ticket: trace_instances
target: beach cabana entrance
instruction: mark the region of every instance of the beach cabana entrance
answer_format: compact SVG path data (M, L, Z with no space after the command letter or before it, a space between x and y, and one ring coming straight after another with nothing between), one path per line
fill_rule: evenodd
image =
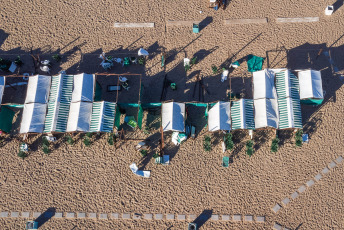
M183 103L172 102L168 102L166 103L162 103L162 123L163 131L168 131L173 130L171 131L185 132L185 125L184 121L185 117L185 104Z
M231 129L230 110L230 102L228 102L218 101L208 112L208 127L209 131L213 131L222 130L230 131Z
M322 84L322 80L320 71L312 70L300 70L302 71L298 71L299 84L300 88L300 95L301 103L304 104L320 105L323 101L324 98Z

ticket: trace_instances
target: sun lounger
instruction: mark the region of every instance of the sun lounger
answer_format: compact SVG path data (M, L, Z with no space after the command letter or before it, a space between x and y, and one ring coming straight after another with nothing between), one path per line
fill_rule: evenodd
M134 163L133 162L130 166L130 168L134 174L135 174L139 176L149 178L150 176L150 171L146 171L138 170L138 168L136 164Z
M223 161L222 166L224 167L228 167L229 165L229 157L225 156L224 158L223 156Z
M108 84L107 89L108 92L119 91L121 90L121 86L115 85L109 85Z

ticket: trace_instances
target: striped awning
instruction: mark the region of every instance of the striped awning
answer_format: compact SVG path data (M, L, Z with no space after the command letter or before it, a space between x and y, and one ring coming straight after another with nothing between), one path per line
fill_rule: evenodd
M276 73L276 87L278 98L283 98L287 97L296 98L300 98L299 93L299 82L297 77L288 70L287 69Z
M2 99L4 92L5 87L6 77L2 76L0 78L0 104L2 103Z
M93 105L91 119L90 132L112 132L113 130L115 114L116 107L116 103L112 102L107 102L104 101L100 102L93 102Z
M288 98L278 98L279 119L279 129L296 128L302 128L302 116L301 112L300 99L287 97Z
M45 122L44 132L50 132L54 131L59 132L65 132L67 125L70 106L72 94L73 86L73 76L64 75L60 74L60 75L52 77L52 81L49 98L48 106L48 110Z
M253 100L251 99L240 99L240 100L232 102L231 113L232 124L232 128L233 130L240 129L255 129L254 117L254 113Z

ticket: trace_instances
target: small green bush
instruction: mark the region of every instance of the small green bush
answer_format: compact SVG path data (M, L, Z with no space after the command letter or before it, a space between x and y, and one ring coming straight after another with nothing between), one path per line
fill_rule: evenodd
M154 160L155 159L159 157L159 154L158 153L154 153L153 156Z
M197 57L193 57L190 61L191 66L195 65L197 62Z
M19 65L19 67L23 65L23 63L20 57L21 56L17 56L17 57L14 62L18 67Z
M26 153L23 151L19 150L18 154L17 154L20 158L24 159L28 156L27 153Z
M61 57L59 54L56 54L52 55L52 58L57 62L61 61L62 58Z
M145 58L142 56L141 55L138 59L138 63L141 65L144 65L145 63Z
M254 152L253 146L254 144L255 143L251 140L250 140L246 142L246 151L247 155L252 156Z
M185 72L186 72L191 69L191 66L190 65L186 65L184 66Z
M232 150L234 147L234 143L232 139L232 134L230 133L226 133L228 134L225 134L224 140L226 148L227 149Z
M73 138L69 135L68 134L65 138L65 139L69 145L73 145L74 143L74 142Z
M91 145L91 143L90 138L86 135L85 137L84 135L83 142L85 145L86 147L87 145L87 147Z
M302 139L303 131L304 130L300 129L296 132L295 136L296 146L301 147L302 147L303 141Z
M110 133L108 139L108 144L110 145L114 145L114 134L112 133Z
M211 151L212 147L210 135L209 137L208 135L204 137L203 147L205 151L209 151L207 152Z
M279 143L280 141L277 137L273 139L272 142L271 148L271 152L277 152L279 147Z
M218 71L218 67L217 67L214 65L212 65L211 68L213 72L213 74L216 74Z
M147 156L148 152L148 150L143 150L145 149L141 150L140 152L143 157Z
M87 132L86 135L87 137L91 138L93 135L93 133L91 132Z
M49 146L43 144L42 149L45 154L49 154L50 152Z

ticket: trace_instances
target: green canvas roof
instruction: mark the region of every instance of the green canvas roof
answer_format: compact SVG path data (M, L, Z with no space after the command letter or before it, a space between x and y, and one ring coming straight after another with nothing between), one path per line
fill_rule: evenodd
M288 70L283 70L281 71L276 73L276 87L278 98L290 97L293 98L300 98L299 91L299 82L297 77Z
M233 101L232 104L231 110L232 128L233 130L238 129L255 129L254 116L253 100L251 99L241 99L238 101Z
M102 101L104 102L93 102L92 112L91 119L90 132L112 132L113 130L115 114L116 107L116 103L112 102L108 102Z
M301 112L300 99L292 98L286 97L288 98L278 98L279 119L279 129L296 128L302 128L302 116Z

